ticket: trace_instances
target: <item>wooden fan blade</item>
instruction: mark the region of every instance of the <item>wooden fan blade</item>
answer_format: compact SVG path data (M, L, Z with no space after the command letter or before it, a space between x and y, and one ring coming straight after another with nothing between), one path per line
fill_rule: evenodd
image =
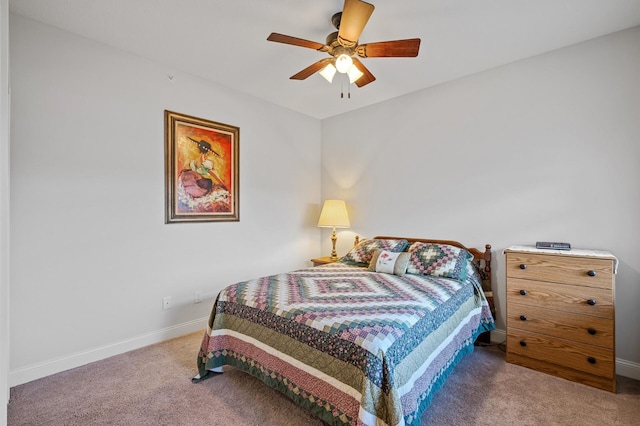
M271 33L267 39L269 41L277 42L296 46L308 48L316 50L321 50L326 46L320 43L299 38L285 35L277 33Z
M364 66L364 64L356 58L353 58L353 65L364 74L359 79L354 82L358 87L362 87L376 80L375 76Z
M338 38L341 44L346 47L351 47L355 46L360 36L374 9L373 5L360 0L345 0L339 27Z
M415 57L419 54L420 40L419 38L415 38L411 39L399 40L392 41L369 43L358 46L356 50L357 55L361 57Z
M313 74L321 70L325 67L332 62L333 58L325 58L313 64L294 75L290 77L290 79L299 80L303 80L307 78Z

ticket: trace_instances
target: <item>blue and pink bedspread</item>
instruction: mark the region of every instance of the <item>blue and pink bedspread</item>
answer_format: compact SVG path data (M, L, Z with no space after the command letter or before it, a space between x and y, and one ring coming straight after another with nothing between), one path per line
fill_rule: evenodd
M220 293L214 305L198 358L199 373L203 378L211 370L227 365L246 371L314 413L328 424L385 425L419 424L422 411L430 404L433 395L462 356L473 350L473 343L480 333L496 328L479 282L474 275L463 282L427 275L407 274L403 276L375 272L338 262L328 265L260 278L231 285Z

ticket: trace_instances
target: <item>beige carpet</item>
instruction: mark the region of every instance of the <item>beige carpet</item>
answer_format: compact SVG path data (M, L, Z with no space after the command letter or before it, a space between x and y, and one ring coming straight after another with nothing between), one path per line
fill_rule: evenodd
M202 333L195 333L160 344L147 347L12 388L8 414L8 425L246 425L277 426L322 425L319 420L295 405L282 395L269 389L258 380L230 367L222 374L196 384L190 382L196 371L195 361ZM435 397L431 406L422 417L421 425L640 425L640 382L618 376L618 394L613 394L505 363L503 353L496 347L481 348L464 358Z

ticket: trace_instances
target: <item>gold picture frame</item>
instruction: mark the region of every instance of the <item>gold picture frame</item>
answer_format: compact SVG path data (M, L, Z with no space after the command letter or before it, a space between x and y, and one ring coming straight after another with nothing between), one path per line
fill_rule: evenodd
M232 221L239 221L239 127L165 110L164 114L165 120L165 223Z

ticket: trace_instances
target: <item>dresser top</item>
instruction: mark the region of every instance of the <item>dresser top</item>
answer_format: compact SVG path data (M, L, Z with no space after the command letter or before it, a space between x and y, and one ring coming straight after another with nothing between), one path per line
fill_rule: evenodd
M610 251L586 249L580 249L572 248L569 250L545 249L539 249L534 246L518 245L514 245L505 249L503 253L512 252L528 252L542 254L546 254L570 256L592 257L593 258L609 259L614 261L614 273L617 273L618 260Z

